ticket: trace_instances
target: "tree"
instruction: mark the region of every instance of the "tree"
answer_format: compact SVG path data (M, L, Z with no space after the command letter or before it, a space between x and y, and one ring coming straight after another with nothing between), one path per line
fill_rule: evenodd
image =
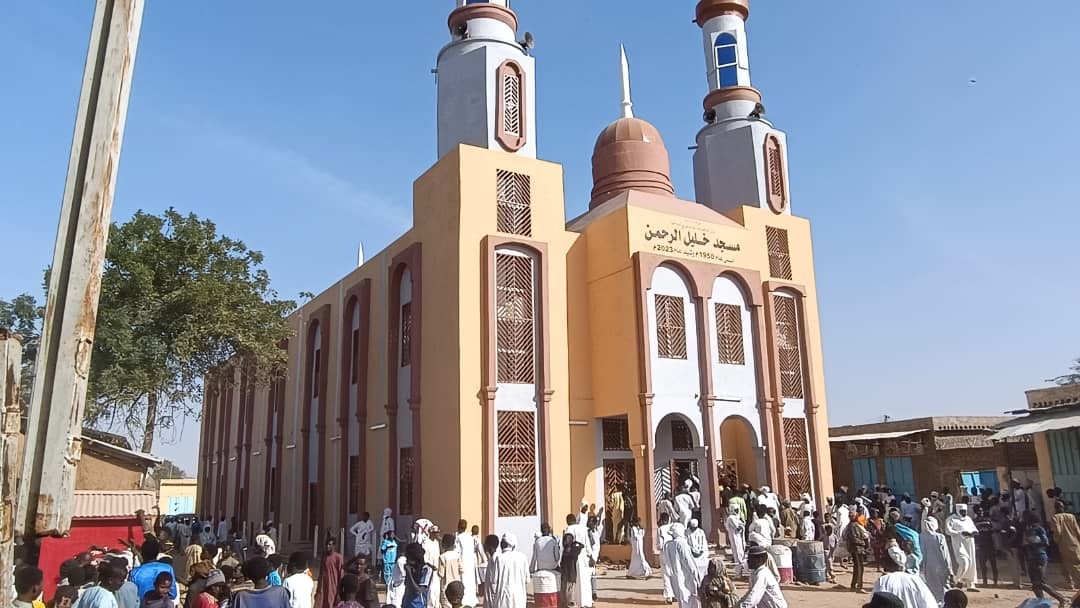
M1051 379L1049 380L1059 385L1063 385L1080 384L1080 357L1072 362L1069 373Z
M40 340L41 326L44 313L44 309L30 293L24 293L17 296L10 301L0 300L0 327L5 327L20 335L23 346L19 401L24 409L28 406L34 375L34 366Z
M295 308L295 302L276 299L260 252L248 249L243 242L218 234L214 224L193 214L182 215L170 207L160 217L139 210L126 224L112 224L106 255L85 416L87 424L122 421L133 436L141 432L141 451L151 452L157 428L169 428L178 415L200 415L194 405L202 400L203 376L227 365L242 365L252 382L266 383L282 371L288 355L279 346L290 335L285 317Z

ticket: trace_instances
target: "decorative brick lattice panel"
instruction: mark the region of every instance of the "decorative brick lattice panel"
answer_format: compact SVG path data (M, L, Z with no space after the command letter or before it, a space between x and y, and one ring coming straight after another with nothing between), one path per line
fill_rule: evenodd
M400 322L401 326L400 341L400 366L405 367L411 364L411 345L412 321L411 302L402 305Z
M679 296L655 295L655 301L657 332L658 356L662 358L681 359L687 359L686 326L684 300Z
M776 345L780 368L782 397L800 399L804 397L803 384L801 348L795 298L779 295L773 295L776 325Z
M400 448L399 467L399 515L414 515L414 484L416 463L414 457L413 448L410 447Z
M730 304L715 304L715 318L719 364L745 365L745 353L743 333L742 312L741 306Z
M530 411L499 411L497 416L498 458L498 511L500 517L516 517L537 515L536 481L537 475L535 413Z
M496 339L497 383L530 384L535 383L535 338L533 262L531 258L513 254L497 253L495 257L496 267Z
M770 208L779 213L787 207L787 189L785 181L781 143L775 135L769 135L766 140L765 148L766 152L766 174L768 186L768 195Z
M608 451L630 451L629 438L628 421L624 418L602 418L602 432L603 450Z
M514 71L510 71L502 74L503 116L503 124L505 133L515 136L521 136L521 76Z
M497 231L506 233L524 236L531 236L531 180L528 175L502 170L497 170Z
M360 460L359 456L349 456L349 489L348 504L350 513L360 513L360 496L361 492L360 481L361 472L360 467Z
M783 424L785 449L787 460L788 495L793 498L811 491L811 478L806 423L804 418L783 418Z
M694 446L693 434L688 423L682 420L671 420L671 435L672 449L675 451L694 451Z
M787 230L767 226L766 230L770 275L775 278L790 280L792 276L792 272Z

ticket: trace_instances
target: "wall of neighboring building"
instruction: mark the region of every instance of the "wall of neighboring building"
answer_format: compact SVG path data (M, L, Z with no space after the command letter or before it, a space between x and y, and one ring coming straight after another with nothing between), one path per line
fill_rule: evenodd
M82 457L77 468L75 489L82 490L104 490L141 489L141 484L147 468L117 460L106 460L92 450L84 447Z
M181 509L176 514L195 513L195 507L197 503L198 479L166 479L159 482L158 493L158 506L162 514L170 514L172 505L191 505L189 509Z

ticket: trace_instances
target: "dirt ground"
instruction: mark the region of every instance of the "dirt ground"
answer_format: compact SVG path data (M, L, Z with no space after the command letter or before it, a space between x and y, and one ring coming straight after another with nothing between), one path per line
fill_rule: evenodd
M625 578L625 570L603 570L597 574L600 599L596 608L613 608L621 606L666 606L661 596L662 583L656 572L649 580L634 580ZM861 608L870 598L870 594L857 594L845 589L850 579L850 572L838 571L837 577L844 585L837 589L835 584L825 584L820 586L796 585L785 585L783 591L790 607ZM1015 608L1033 595L1030 589L1017 590L1010 585L1002 585L997 587L991 586L969 594L969 606L976 608ZM1061 585L1062 581L1055 566L1050 566L1047 581L1054 585ZM879 574L874 568L868 568L865 582L870 589ZM745 592L747 585L745 581L738 581L736 585L739 593Z

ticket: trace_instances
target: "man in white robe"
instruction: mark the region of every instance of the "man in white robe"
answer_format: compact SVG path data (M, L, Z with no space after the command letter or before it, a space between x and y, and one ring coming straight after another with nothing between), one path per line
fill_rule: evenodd
M704 577L708 569L709 555L708 539L704 530L700 527L697 519L691 519L688 530L687 539L698 570L699 577Z
M665 581L670 585L674 595L674 599L678 602L680 608L697 608L698 604L697 594L703 577L699 572L689 545L685 536L685 529L681 523L673 523L670 529L670 539L665 543L663 551L664 558L663 571Z
M527 587L529 579L528 560L524 553L517 550L517 540L515 535L506 532L502 538L499 551L493 557L488 567L485 583L485 606L492 608L527 608Z
M668 513L661 513L659 516L659 524L657 538L656 549L659 555L661 573L663 573L665 568L664 546L670 538L670 530L672 525L672 521ZM666 576L662 576L663 584L663 597L665 601L670 603L674 597L670 582Z
M477 590L478 585L477 576L477 563L476 544L472 535L469 531L467 521L463 519L458 522L457 533L455 539L455 547L460 556L461 578L464 590L462 605L467 606L474 606L478 605Z
M777 576L769 566L769 555L766 549L759 547L751 547L748 553L748 564L751 571L749 588L744 596L739 600L738 608L787 608L788 604L783 596Z
M670 493L665 492L664 496L657 504L657 518L666 513L672 522L678 519L678 510L675 505Z
M901 599L905 608L937 608L938 604L933 594L924 582L920 576L903 571L905 558L901 550L897 556L890 552L883 561L882 566L886 573L877 580L872 593L884 592L893 594Z
M946 531L951 539L953 551L956 561L954 577L957 585L961 588L974 589L976 577L975 540L978 530L973 520L969 517L966 504L956 504L954 513L946 519Z
M580 544L582 548L576 563L576 575L577 583L575 587L575 597L569 599L577 606L584 608L591 608L594 604L592 584L592 567L589 547L591 542L588 530L585 524L579 523L576 515L567 515L567 527L562 535L571 535L576 543Z
M921 569L921 575L937 601L941 604L944 600L944 594L949 588L949 582L952 575L950 555L947 538L939 532L937 519L928 514L930 503L929 499L924 499L923 504L926 508L922 512L922 531L920 535L920 542L923 559L920 565Z
M684 490L675 497L675 505L678 512L678 521L682 524L684 528L688 527L690 521L693 517L693 512L696 507L694 498L689 491L689 488L684 486Z
M631 523L630 528L629 539L631 556L627 576L629 578L648 578L651 574L651 568L646 558L644 551L644 545L645 531L642 527L639 519L636 516Z
M227 542L229 533L229 524L225 517L222 517L217 525L216 534L216 539L219 546L223 545Z
M374 532L374 526L370 519L370 514L365 512L358 521L351 526L350 531L353 535L354 539L354 556L364 556L368 558L368 562L371 563L370 558L373 549L372 540Z
M535 539L532 554L529 570L531 574L533 585L533 592L536 606L544 608L551 606L557 606L558 594L560 583L558 570L561 558L561 541L553 535L550 524L544 523L541 527L541 535Z
M731 549L733 559L735 566L735 577L742 577L746 572L745 538L744 537L745 523L739 513L736 503L732 501L729 502L728 515L725 522L728 544Z

